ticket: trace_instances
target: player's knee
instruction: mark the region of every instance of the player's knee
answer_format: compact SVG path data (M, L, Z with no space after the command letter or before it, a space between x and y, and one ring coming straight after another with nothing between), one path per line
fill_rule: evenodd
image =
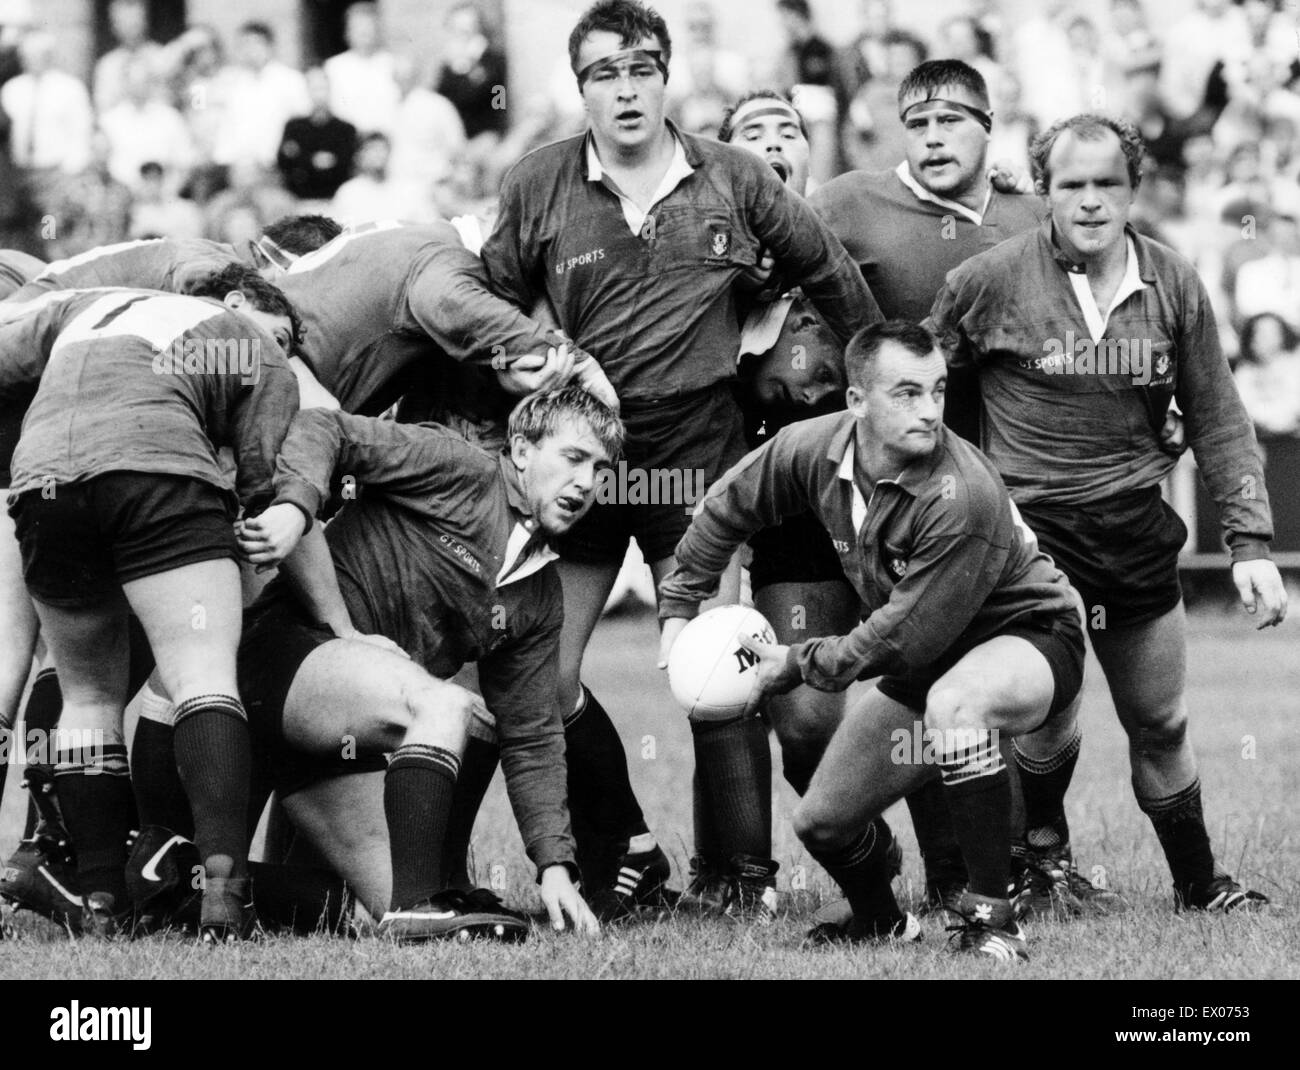
M796 805L792 817L792 825L799 840L815 855L833 851L843 846L851 837L851 830L846 829L833 815L806 797Z
M1188 720L1185 708L1179 702L1176 707L1168 711L1162 718L1130 722L1128 727L1131 747L1139 754L1149 753L1154 754L1177 750L1184 746L1187 734Z
M417 730L435 727L460 732L467 731L476 706L482 700L461 686L447 682L431 679L409 690L406 694L405 710L407 722L412 729Z
M931 688L927 696L924 721L927 728L944 733L981 728L986 726L985 714L986 710L979 686L974 683L964 683L960 686L940 683Z

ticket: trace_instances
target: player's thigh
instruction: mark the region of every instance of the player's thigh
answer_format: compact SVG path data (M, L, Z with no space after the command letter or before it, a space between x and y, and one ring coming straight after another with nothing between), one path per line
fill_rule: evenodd
M358 640L336 639L323 643L304 658L286 694L281 728L289 745L307 752L337 754L349 739L364 752L391 751L406 742L419 742L461 752L470 709L468 691L431 675L418 664L395 653Z
M1186 622L1184 606L1181 600L1173 609L1150 621L1126 627L1095 630L1090 633L1094 650L1102 667L1118 714L1125 727L1160 724L1179 715L1183 708L1186 673Z
M614 563L582 563L560 559L556 564L563 586L564 620L559 643L560 699L567 713L576 701L578 684L585 650L616 580L621 565Z
M375 771L328 778L297 790L281 800L285 811L299 831L323 857L328 864L351 888L368 911L378 919L389 906L392 880L388 833L383 804L384 772Z
M918 732L920 714L874 688L850 705L826 750L794 815L795 830L806 841L836 842L859 831L894 802L919 786L932 771L927 765L913 759L913 747L898 745L900 740L911 741Z
M23 577L20 547L15 532L14 522L7 510L0 509L0 635L5 639L0 645L0 723L13 724L22 692L29 675L38 634L38 619Z
M1056 680L1047 657L1028 640L1018 635L1000 635L978 645L964 655L955 665L936 680L927 693L926 726L937 730L994 729L1015 735L1037 729L1048 716L1056 693Z
M38 602L36 607L44 637L59 678L63 701L60 728L74 729L119 727L126 700L129 654L126 608L118 598L92 607L66 608Z
M197 695L207 693L236 694L236 654L242 627L242 596L238 566L232 558L222 557L197 562L123 582L123 591L140 622L156 658L159 675L173 702L178 704Z

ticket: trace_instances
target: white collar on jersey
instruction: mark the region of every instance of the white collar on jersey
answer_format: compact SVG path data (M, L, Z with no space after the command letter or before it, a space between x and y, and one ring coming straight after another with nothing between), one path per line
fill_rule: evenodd
M1082 311L1089 333L1094 343L1099 342L1105 333L1110 315L1127 297L1147 287L1141 278L1135 244L1130 235L1127 240L1127 257L1125 273L1115 294L1104 314L1100 310L1090 286L1087 275L1084 271L1072 270L1067 273L1071 286Z
M919 183L911 173L907 161L903 160L894 171L903 184L919 199L954 211L977 225L982 225L982 220L988 209L992 193L992 187L990 183L981 211L977 212L962 204L933 194Z
M632 233L639 233L649 213L649 209L643 210L620 190L615 182L602 167L595 148L594 140L589 134L586 141L587 181L601 182L619 198L625 219ZM666 172L650 201L651 209L667 196L686 178L694 174L694 169L687 160L682 142L674 135L674 153Z

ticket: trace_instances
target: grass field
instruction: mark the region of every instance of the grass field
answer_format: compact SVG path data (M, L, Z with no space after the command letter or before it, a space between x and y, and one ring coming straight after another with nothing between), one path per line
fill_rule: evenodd
M1241 611L1202 606L1190 619L1189 692L1193 738L1200 761L1212 841L1219 857L1240 878L1278 904L1265 915L1224 919L1175 916L1170 906L1169 879L1153 833L1132 799L1125 741L1107 699L1098 665L1090 659L1083 712L1085 745L1068 803L1077 857L1086 872L1102 866L1107 882L1127 895L1135 908L1124 917L1086 922L1034 924L1029 933L1032 962L1014 973L1022 978L1300 978L1300 826L1294 817L1300 769L1300 612L1279 629L1256 634ZM794 838L787 821L793 796L782 781L775 790L775 852L786 915L766 928L673 919L611 930L592 942L541 931L522 946L450 945L400 949L374 939L274 938L255 945L209 951L174 937L108 945L70 941L51 925L23 913L16 916L17 939L0 942L0 977L97 978L804 978L958 978L1006 975L1007 968L950 954L940 921L927 920L923 943L902 948L800 949L808 915L834 891ZM690 849L690 734L653 665L657 643L653 619L645 613L607 618L589 655L586 678L610 710L624 735L634 782L650 821L681 876ZM498 776L476 828L475 859L480 881L497 885L514 905L534 907L532 880ZM901 806L889 814L908 852L900 892L912 896L920 873L908 818ZM0 825L0 850L10 851L21 825L15 775L11 775Z

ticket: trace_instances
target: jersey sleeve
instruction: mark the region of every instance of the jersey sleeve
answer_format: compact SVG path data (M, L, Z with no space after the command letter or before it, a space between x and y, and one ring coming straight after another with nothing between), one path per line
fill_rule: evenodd
M268 359L263 355L256 383L242 388L237 396L230 415L231 443L237 464L236 493L247 514L256 514L274 502L285 501L302 506L291 497L277 495L274 483L277 456L297 410L299 402L297 378L276 347L276 356ZM275 345L268 341L262 348L263 354ZM312 514L304 508L309 526Z
M540 283L540 269L524 204L523 180L518 165L505 176L500 194L498 215L492 231L484 243L480 254L494 292L518 308L530 309L546 289Z

